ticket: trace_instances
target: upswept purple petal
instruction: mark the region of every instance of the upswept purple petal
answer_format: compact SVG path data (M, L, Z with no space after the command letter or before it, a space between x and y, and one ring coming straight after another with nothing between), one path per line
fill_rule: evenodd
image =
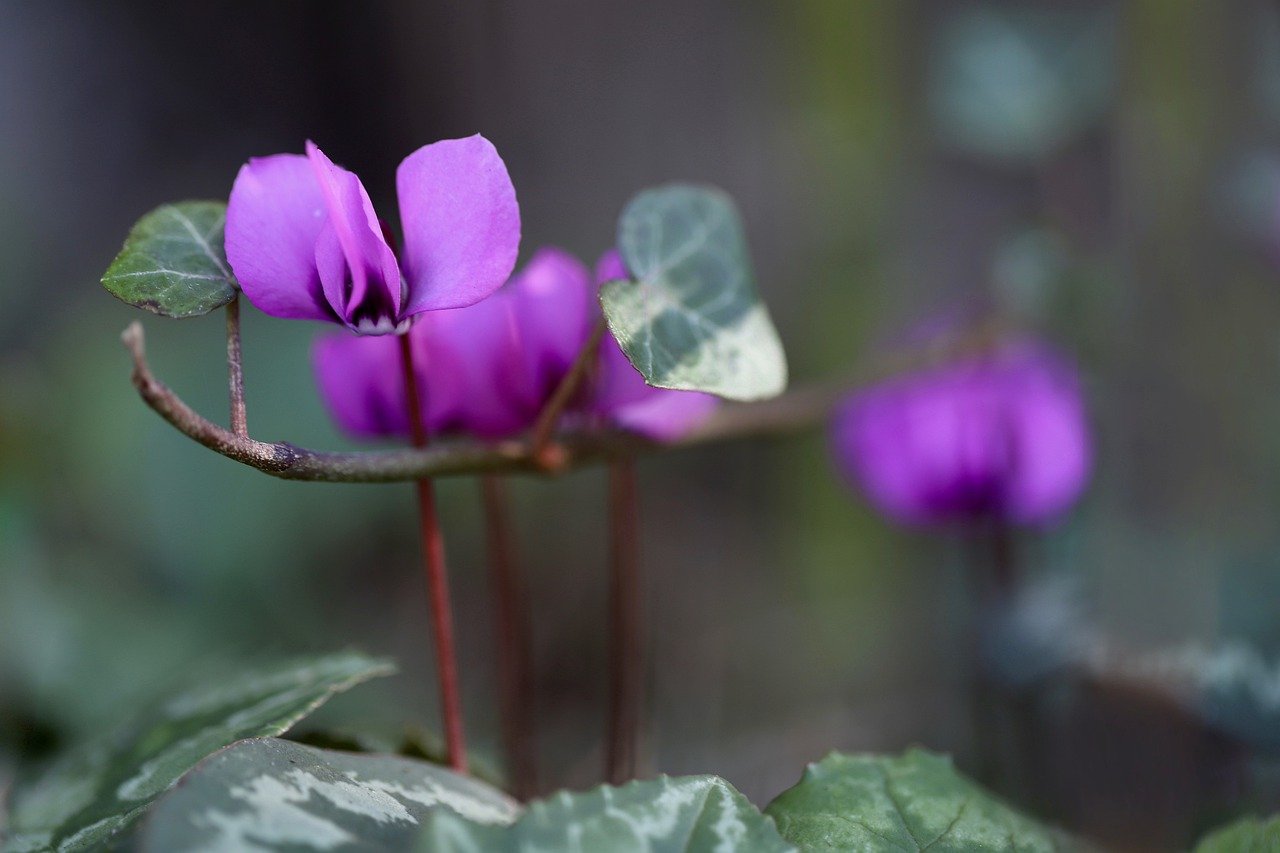
M626 280L630 278L630 274L619 251L615 248L605 251L598 260L595 269L595 279L598 285L617 280Z
M547 247L538 250L530 260L494 298L510 299L517 322L518 336L523 362L528 372L525 390L537 408L551 394L572 365L589 336L594 314L590 274L585 265L572 255L558 248Z
M260 310L272 316L294 319L332 320L336 319L323 294L315 256L316 242L327 220L325 200L308 159L302 155L282 154L252 159L239 170L229 199L225 232L225 253L247 299Z
M318 236L315 246L315 259L327 301L336 313L352 330L366 334L385 334L395 331L401 315L401 276L394 252L387 243L367 193L356 175L335 165L313 142L306 142L307 155L326 205L327 223Z
M1091 459L1088 426L1077 375L1071 364L1044 345L1014 341L985 356L890 380L852 396L837 409L832 423L833 449L840 467L882 512L905 524L933 524L988 517L1029 524L1048 522L1064 513L1078 498L1088 479Z
M425 339L428 353L427 394L435 400L442 395L437 413L442 431L469 433L484 438L499 438L515 434L527 427L536 415L538 403L529 391L532 374L521 347L519 320L511 300L500 294L465 308L431 312L410 333Z
M1026 369L1018 378L1021 389L1010 415L1018 444L1011 451L1020 464L1010 484L1007 500L1011 516L1015 521L1032 523L1040 519L1059 516L1073 505L1088 480L1092 464L1092 449L1079 379L1073 366L1051 352L1041 351L1034 359L1039 369Z
M720 399L712 395L697 392L662 389L651 389L652 393L637 401L619 406L612 413L612 420L622 428L658 442L671 442L681 439L703 424L720 405Z
M342 430L356 437L368 438L409 436L410 427L403 386L399 344L392 336L355 336L345 332L320 336L312 346L312 364L322 399L331 416Z
M464 139L445 140L424 146L405 158L397 170L397 190L404 236L403 266L408 285L408 298L402 314L409 317L425 311L465 307L486 298L504 284L514 267L520 238L520 221L515 192L505 166L492 144L478 134Z
M403 384L403 367L399 341L393 336L359 336L343 333L320 336L313 347L313 365L321 396L334 421L345 432L359 438L410 437L410 424ZM449 312L439 312L423 318L408 331L426 427L430 435L470 429L473 420L478 426L477 435L505 434L503 422L489 414L494 408L490 403L498 387L487 379L487 368L478 362ZM501 312L489 311L487 321L469 322L465 331L479 350L493 352L495 337L502 334Z
M607 414L622 406L641 401L658 390L646 383L642 375L631 363L611 333L606 335L601 344L592 396L592 409L598 412Z

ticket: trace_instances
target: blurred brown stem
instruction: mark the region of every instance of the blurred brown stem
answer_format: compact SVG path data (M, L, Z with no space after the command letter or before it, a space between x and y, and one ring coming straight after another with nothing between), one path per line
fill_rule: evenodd
M439 525L432 479L423 477L415 481L419 511L419 522L436 659L436 664L447 756L451 768L465 774L468 768L458 679L452 615L442 534ZM415 447L424 447L428 439L408 334L399 336L404 385Z
M481 485L496 617L500 701L503 739L512 791L515 797L523 801L532 797L536 790L536 758L533 721L532 643L527 588L516 551L506 481L502 475L487 474L481 477Z
M542 409L532 429L530 444L532 457L546 468L555 468L560 461L548 456L547 451L560 416L576 395L595 367L597 354L607 328L606 321L602 318L597 321L588 340L579 352L572 365Z
M243 440L248 437L247 416L244 395L244 388L239 311L239 299L238 295L226 304L227 350L230 406L230 424L232 433Z
M640 575L639 518L635 465L630 459L612 462L608 470L610 545L609 627L609 702L607 730L606 777L610 784L619 785L634 777L643 693L644 658L641 637L643 595Z

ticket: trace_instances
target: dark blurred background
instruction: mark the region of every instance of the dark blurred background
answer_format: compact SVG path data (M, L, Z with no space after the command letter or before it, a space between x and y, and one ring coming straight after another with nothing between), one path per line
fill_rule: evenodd
M410 487L282 483L210 453L178 435L136 399L118 333L136 314L97 285L132 222L162 201L224 197L247 156L299 150L308 137L361 176L381 211L394 211L393 169L425 142L482 132L498 146L516 185L523 217L522 258L550 242L591 260L611 244L617 213L635 190L676 178L718 183L743 210L762 288L787 346L795 384L865 368L923 318L995 311L1075 352L1086 372L1099 452L1093 488L1066 525L1018 543L1032 583L1024 607L1000 622L1014 639L987 644L1021 746L994 763L971 737L964 638L973 614L958 538L891 529L831 474L823 435L728 444L644 459L641 468L651 661L645 772L718 773L763 804L827 750L896 750L914 742L955 753L960 765L1046 817L1132 847L1177 844L1232 811L1274 808L1280 793L1280 424L1280 14L1264 0L1084 2L657 0L646 2L92 2L7 0L0 10L0 788L17 764L95 730L177 675L272 655L353 646L397 657L403 674L336 701L318 725L437 729ZM604 703L605 534L601 472L516 482L522 551L533 598L542 788L598 782ZM459 623L468 729L478 752L499 763L492 634L477 482L459 478L440 484ZM244 311L249 428L258 437L326 448L350 446L326 420L311 379L307 347L318 329ZM180 322L144 317L156 373L205 414L225 417L223 324L218 316Z

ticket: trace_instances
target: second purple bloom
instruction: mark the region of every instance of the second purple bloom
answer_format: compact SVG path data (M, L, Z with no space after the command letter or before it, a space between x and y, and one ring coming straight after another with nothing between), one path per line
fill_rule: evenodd
M408 333L415 352L427 428L432 434L461 433L491 439L515 436L530 427L588 339L600 312L594 291L599 282L628 275L612 251L602 259L595 282L583 263L562 250L544 247L498 293L472 306L423 314ZM408 435L409 421L402 384L398 347L394 339L335 335L318 339L313 354L317 380L327 408L343 430L358 437L398 437ZM719 399L705 394L651 388L627 359L611 336L605 336L590 384L571 410L570 417L599 420L661 441L675 440L700 424L715 408Z

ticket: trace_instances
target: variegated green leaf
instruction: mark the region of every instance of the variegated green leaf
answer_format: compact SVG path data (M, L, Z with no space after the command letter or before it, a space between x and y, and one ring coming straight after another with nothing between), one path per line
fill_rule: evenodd
M280 735L334 694L375 676L389 674L394 668L389 662L349 652L324 657L293 661L185 692L159 703L112 735L75 749L40 778L15 788L6 851L70 851L98 849L117 833L132 824L148 805L186 772L211 753L243 738Z
M1024 816L974 782L956 772L949 758L913 749L900 757L835 754L809 766L800 782L774 800L764 812L773 817L782 836L806 851L867 850L935 851L939 853L996 853L1002 851L1030 853L1085 849L1082 845L1061 833Z
M732 399L753 400L778 395L786 386L787 368L781 344L767 311L758 298L741 219L728 195L711 188L676 184L642 192L629 203L619 221L618 248L635 281L614 281L603 284L600 298L609 327L624 352L650 385L666 388L702 391Z
M103 276L102 283L113 295L130 304L164 316L182 318L203 315L230 302L237 295L238 285L227 261L224 248L225 203L210 201L190 201L164 205L143 216L132 228L122 249Z
M395 756L342 753L269 738L241 741L207 758L156 803L141 826L137 848L144 853L177 853L218 850L324 850L399 851L412 847L423 820L435 810L445 810L480 825L507 825L516 819L520 805L497 789L434 764Z
M579 850L606 853L696 853L720 851L739 853L780 853L794 849L781 838L770 821L724 780L709 776L665 778L634 782L621 787L602 787L576 794L565 792L529 804L524 814L511 826L483 825L443 811L430 815L416 848L423 853L495 853L523 851Z

